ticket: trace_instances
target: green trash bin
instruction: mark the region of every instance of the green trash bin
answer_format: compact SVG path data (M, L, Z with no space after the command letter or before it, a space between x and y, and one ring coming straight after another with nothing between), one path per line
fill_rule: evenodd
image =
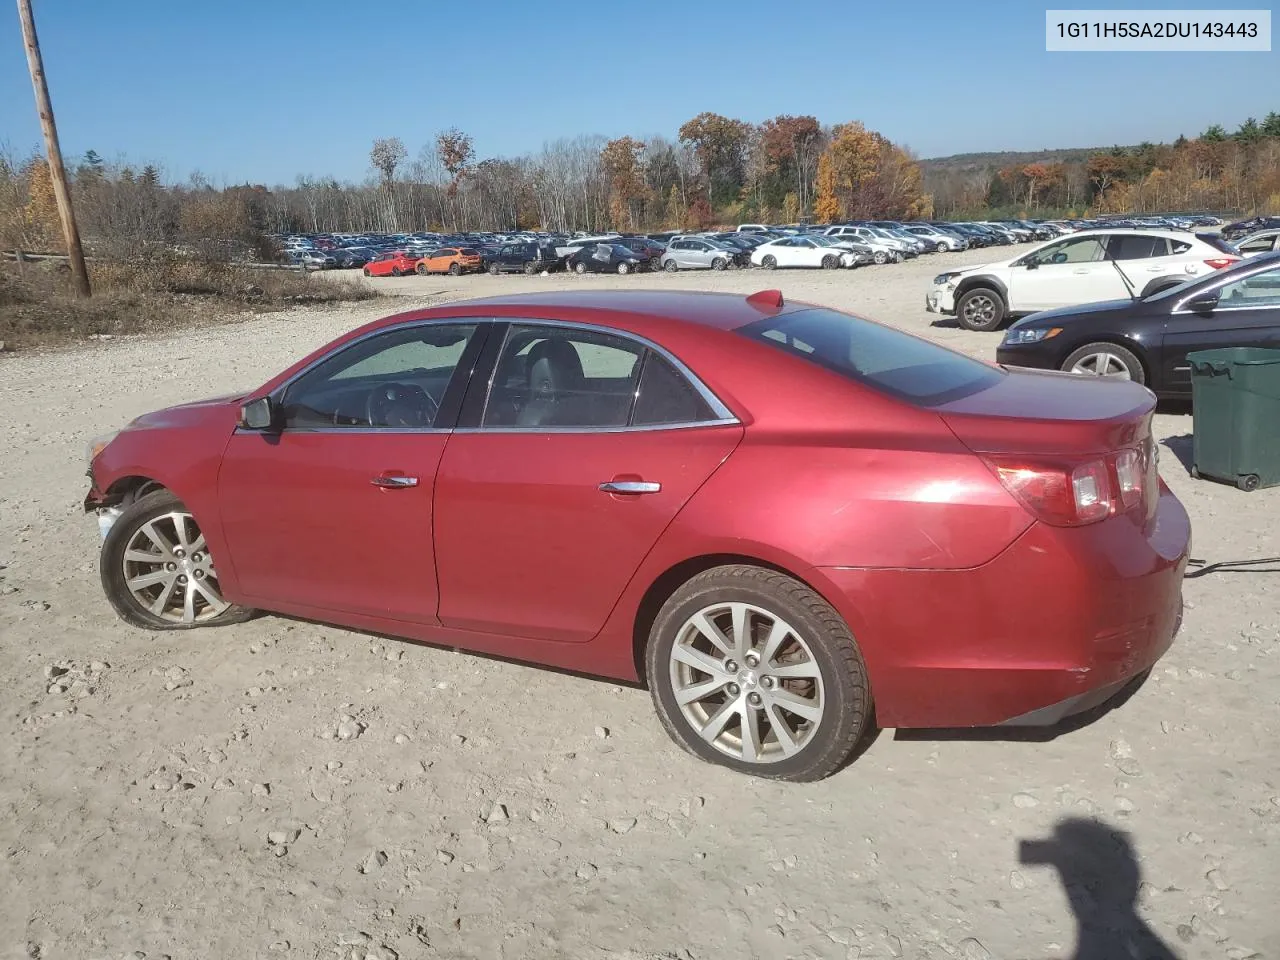
M1198 351L1187 354L1191 369L1193 400L1193 476L1207 477L1234 484L1246 492L1280 483L1280 350L1251 347L1235 347Z

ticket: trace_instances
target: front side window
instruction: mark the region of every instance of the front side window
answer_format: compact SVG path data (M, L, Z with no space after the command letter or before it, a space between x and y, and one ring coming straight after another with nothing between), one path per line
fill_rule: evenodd
M931 342L867 320L823 308L802 309L763 319L741 328L738 332L821 366L901 400L923 406L931 406L976 393L998 382L1005 374L981 362Z
M1219 308L1250 307L1280 307L1280 267L1257 273L1225 285L1219 291Z
M476 330L475 323L418 325L387 331L339 350L289 385L282 398L284 429L312 429L320 427L357 428L431 428L465 346Z

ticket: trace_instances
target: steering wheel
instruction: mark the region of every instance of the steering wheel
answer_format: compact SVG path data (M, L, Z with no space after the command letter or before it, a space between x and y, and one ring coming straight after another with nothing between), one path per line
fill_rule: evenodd
M438 402L420 385L393 382L379 385L371 390L366 401L366 421L370 427L432 427L439 408Z

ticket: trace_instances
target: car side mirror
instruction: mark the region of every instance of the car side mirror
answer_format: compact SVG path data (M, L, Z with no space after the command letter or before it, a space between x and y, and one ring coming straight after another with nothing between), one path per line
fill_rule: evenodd
M268 430L274 427L276 419L276 409L272 403L270 397L262 397L241 406L239 424L243 428L254 430Z
M1219 303L1221 297L1216 293L1210 293L1196 297L1189 301L1187 305L1190 310L1199 313L1212 313Z

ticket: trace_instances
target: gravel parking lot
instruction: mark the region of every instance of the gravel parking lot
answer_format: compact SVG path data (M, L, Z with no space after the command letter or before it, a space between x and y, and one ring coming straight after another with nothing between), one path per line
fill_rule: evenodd
M363 320L419 304L526 289L646 287L742 291L779 286L786 296L853 310L991 359L999 338L936 325L922 309L927 280L946 266L1006 257L1006 252L972 251L853 271L687 273L622 277L415 277L370 281L395 300L271 315L160 338L125 338L0 359L0 679L6 691L0 729L1 954L31 958L156 957L793 958L1070 957L1082 933L1080 957L1150 956L1157 936L1175 955L1196 958L1280 957L1280 881L1280 562L1240 572L1220 568L1186 581L1187 614L1178 642L1128 703L1054 739L882 732L854 765L820 784L798 786L750 779L692 760L665 738L643 690L270 616L213 631L147 634L120 624L103 598L97 579L97 525L83 513L85 441L155 407L255 386L305 352ZM1192 513L1195 556L1211 563L1277 556L1280 488L1252 493L1189 478L1191 416L1176 408L1157 416L1162 473Z

